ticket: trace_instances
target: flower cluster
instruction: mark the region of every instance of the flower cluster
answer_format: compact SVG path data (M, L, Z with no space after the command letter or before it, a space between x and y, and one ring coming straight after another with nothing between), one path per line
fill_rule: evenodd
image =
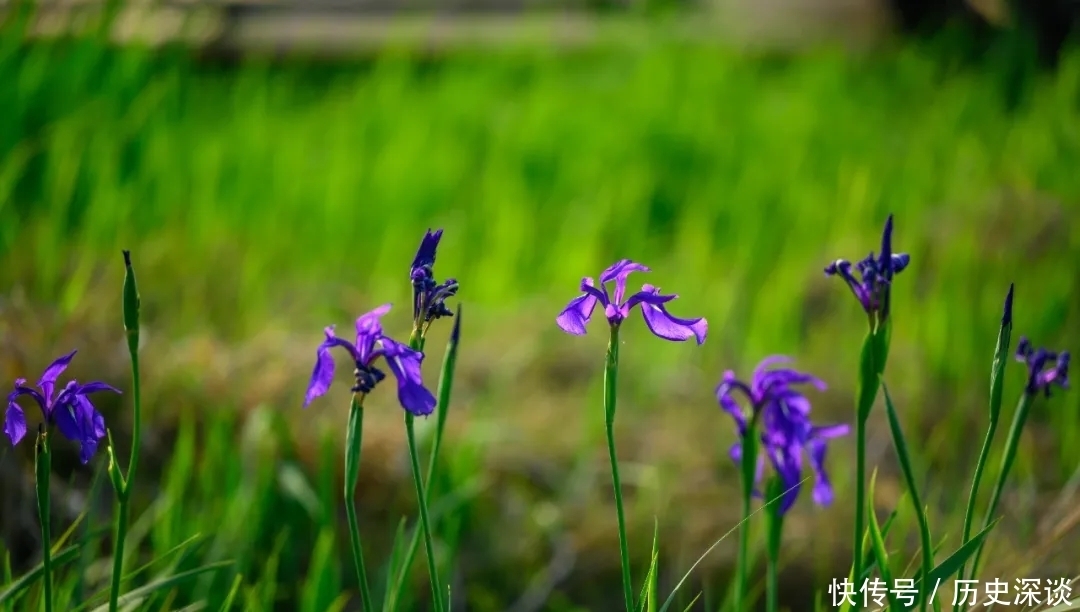
M910 256L905 253L893 253L892 246L893 219L891 214L887 219L883 233L880 254L877 256L872 252L865 258L854 265L859 278L852 273L852 263L843 259L838 259L825 268L825 274L829 276L840 276L848 285L859 302L870 318L872 327L875 323L883 323L888 317L890 304L889 293L893 277L903 271L910 262Z
M810 375L793 369L773 366L789 362L789 357L773 356L763 359L753 373L749 383L739 380L732 371L726 371L715 392L720 406L735 420L740 440L731 449L731 457L738 463L742 460L743 440L760 430L763 455L759 456L755 485L760 482L767 457L782 485L784 491L778 512L785 513L794 505L801 487L803 454L807 454L816 479L812 496L816 503L823 506L831 503L833 496L831 485L824 468L826 440L848 434L848 425L814 426L810 420L811 402L796 387L809 384L823 391L826 387L824 382ZM736 397L736 393L742 396L748 406L743 406Z
M83 464L87 464L96 451L99 442L106 434L104 419L87 396L92 393L103 391L121 392L106 383L95 381L80 385L74 380L69 381L61 391L56 394L56 382L74 358L76 350L53 361L46 369L37 384L37 389L27 386L25 378L16 379L13 392L9 393L5 419L4 432L15 446L27 433L26 415L16 400L22 396L29 396L41 408L45 427L55 425L66 438L80 444L80 459Z
M1046 397L1050 397L1052 385L1056 385L1063 389L1068 389L1068 370L1070 355L1068 351L1056 353L1043 348L1035 349L1026 336L1021 338L1017 348L1016 359L1026 364L1028 368L1028 379L1025 389L1026 394L1033 396L1042 391Z
M380 318L390 312L391 304L385 304L359 317L356 321L356 334L354 342L337 337L333 325L324 329L325 340L316 350L316 361L305 396L304 407L328 391L335 373L335 364L329 349L339 346L348 353L355 366L353 392L364 395L370 393L387 375L374 364L381 357L397 382L399 402L406 411L415 416L426 416L432 413L436 405L436 398L424 384L421 371L425 353L397 341L384 333ZM442 229L433 232L429 229L424 235L410 269L410 279L413 291L414 334L422 335L429 323L442 317L454 315L446 305L444 300L457 294L459 284L452 278L441 283L435 282L433 268Z

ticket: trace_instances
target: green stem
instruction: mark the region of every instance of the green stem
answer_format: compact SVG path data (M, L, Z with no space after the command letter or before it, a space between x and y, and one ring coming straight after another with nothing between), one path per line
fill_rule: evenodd
M624 596L627 612L634 612L634 603L625 518L614 433L614 421L616 409L617 389L617 375L619 355L619 326L611 325L604 378L605 389L604 396L605 419L607 442L609 454L617 515L620 549L620 555Z
M865 526L866 491L865 487L866 473L866 423L860 417L856 422L856 466L855 501L856 510L854 521L853 575L857 580L862 574L863 568L862 564L863 538ZM861 606L857 603L852 606L852 610L857 610Z
M406 411L405 420L409 451L424 537L425 546L434 605L437 611L442 612L445 608L443 602L443 595L434 552L424 484L419 462L414 430L414 416Z
M43 584L45 612L52 612L53 604L51 542L50 521L51 516L49 491L50 487L51 465L51 455L48 442L48 432L42 430L37 439L35 458L35 465L38 509L41 526L41 531L43 554Z
M362 397L358 397L354 392L351 400L348 429L346 436L345 479L344 493L351 546L361 595L363 612L375 612L367 577L355 504L355 495L359 477L362 435L363 415Z
M438 384L437 418L436 427L429 458L425 491L425 503L430 504L443 437L447 420L449 399L451 394L453 379L453 374L459 339L461 319L461 309L459 305L455 318L453 331L446 350ZM398 594L402 592L418 548L420 537L420 526L415 526L394 584L394 588L389 594L384 606L384 610L395 611ZM410 340L410 346L416 350L421 350L426 339L417 326Z
M113 567L111 581L109 604L109 612L116 612L118 608L120 590L123 573L125 546L130 510L129 504L130 492L138 461L141 433L141 396L140 373L138 354L138 330L137 325L133 334L129 329L129 352L132 365L133 413L133 431L128 469L126 477L119 479L120 485L117 491L117 513L115 521L113 556Z
M987 432L975 469L964 519L961 545L967 544L970 539L970 532L974 517L978 491L991 448L997 425L997 420L990 420ZM962 564L957 575L959 579L965 579L965 569L966 564ZM961 606L957 604L953 610L959 610Z
M739 527L738 546L738 552L733 599L735 610L742 610L745 606L748 576L748 568L750 561L748 550L752 499L756 477L756 465L758 453L756 412L754 417L751 421L742 437L741 445L740 476L740 482L742 486L742 496L741 505L742 515Z
M113 567L111 583L109 606L109 612L116 612L118 605L125 544L129 513L129 508L126 494L118 497L115 524L113 555Z
M780 506L785 487L778 478L774 478L770 484L768 498L767 520L766 591L766 612L777 612L778 608L779 588L779 559L782 540L783 517L780 511Z
M1016 456L1030 406L1033 397L1025 392L1021 397L1010 428L1003 453L1000 470L984 520L984 529L989 526L997 509L1006 482ZM980 560L986 540L985 537L977 548L972 565L971 576L977 576Z
M747 586L747 567L748 562L749 522L750 517L751 501L749 495L743 495L742 504L742 521L739 529L738 544L738 556L736 564L736 570L733 602L735 610L742 610Z

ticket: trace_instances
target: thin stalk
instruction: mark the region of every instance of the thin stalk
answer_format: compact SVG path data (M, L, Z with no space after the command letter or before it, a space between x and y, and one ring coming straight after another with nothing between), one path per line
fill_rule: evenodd
M127 494L118 496L116 507L116 516L114 524L113 568L111 582L109 605L109 612L117 612L123 564L124 550L129 517L129 508Z
M375 608L372 599L365 566L355 504L355 496L359 475L363 417L362 397L354 393L351 399L348 430L346 436L345 479L344 493L350 540L361 597L363 612L374 612Z
M1019 402L1006 440L1006 444L1003 453L1000 470L984 520L984 530L991 524L1017 453L1028 413L1033 396L1025 392L1023 393ZM972 565L971 576L977 576L979 565L986 540L984 538L977 548Z
M419 461L414 429L414 416L406 411L405 420L409 451L424 537L425 546L432 592L435 609L441 612L445 609L443 602L443 595L435 558L424 484Z
M1005 365L1010 359L1009 351L1011 338L1014 285L1010 284L1009 290L1005 299L1002 318L995 347L994 358L991 366L988 430L975 469L964 520L961 545L968 544L972 523L974 519L976 498L1000 417L1003 390ZM959 579L965 579L966 563L961 565L957 575ZM958 603L953 610L958 612L961 607Z
M425 503L430 504L431 494L438 464L438 458L445 429L447 418L460 335L461 309L459 304L455 317L453 330L447 345L438 385L437 398L437 423L429 458L425 491ZM413 529L411 537L393 588L384 606L385 610L395 610L397 595L402 591L418 547L420 538L420 529L418 525ZM414 333L410 340L411 347L420 351L426 339L423 334Z
M783 496L785 492L785 486L779 478L773 478L770 483L768 495L766 553L766 612L777 612L778 608L779 588L779 559L782 540L783 516L780 511Z
M134 480L138 462L141 434L141 397L140 366L138 353L139 345L139 319L140 303L135 276L131 263L129 250L123 252L126 270L123 288L123 316L132 370L133 412L133 429L127 475L123 476L118 465L110 466L117 471L112 475L117 497L117 508L114 526L113 561L109 601L109 612L117 612L122 578L126 541L130 512L131 484ZM109 438L110 459L114 460L111 434Z
M627 612L635 612L625 518L614 433L614 423L617 395L617 375L619 355L619 326L611 326L604 378L604 402L606 431L617 515L624 596Z
M757 410L742 437L740 467L740 482L742 486L742 519L739 525L738 552L733 599L735 610L744 610L747 590L749 555L749 536L752 498L756 477L756 465L758 453L757 439Z
M989 424L982 448L976 465L966 508L962 534L962 545L967 543L970 539L970 532L974 518L977 496L984 470L989 457L993 439L996 433L997 421L992 419ZM958 579L965 579L965 565L961 565L958 575ZM957 604L953 610L959 610L961 606Z
M43 587L45 612L53 612L53 595L52 572L50 518L50 494L51 456L48 441L47 432L42 429L37 439L35 458L35 470L36 476L38 509L41 526L41 531L43 555Z
M778 559L770 554L766 560L766 608L767 612L777 612L778 608L778 594L779 590L778 573Z
M865 526L866 492L865 484L866 476L866 424L860 417L856 422L856 475L855 498L856 511L854 521L853 575L857 577L862 575L863 568L862 561L863 538ZM856 610L860 607L857 602L851 609Z
M736 570L733 602L735 610L743 610L747 585L747 564L749 560L748 554L749 530L749 519L751 515L751 501L749 496L744 495L742 501L742 520L739 527L738 546L738 557L736 565Z

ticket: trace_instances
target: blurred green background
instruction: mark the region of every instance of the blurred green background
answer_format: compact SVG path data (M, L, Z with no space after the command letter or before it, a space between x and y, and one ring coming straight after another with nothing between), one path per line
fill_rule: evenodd
M1055 72L1036 72L1016 46L975 59L961 58L946 40L904 42L857 54L824 47L793 55L737 53L712 44L640 41L560 52L534 45L429 54L402 48L335 62L253 56L237 61L204 58L179 48L110 47L89 36L29 43L5 29L0 49L0 374L31 378L60 353L79 348L72 374L130 388L120 315L121 249L131 249L142 291L147 443L133 544L144 562L160 557L134 583L213 560L234 559L236 568L181 584L146 609L172 610L200 600L217 610L236 587L235 610L358 610L340 498L346 384L305 411L299 407L324 325L350 329L354 316L386 301L396 305L386 324L397 335L409 331L407 267L425 228L445 228L436 273L461 281L463 347L436 505L440 556L458 608L472 610L604 610L618 607L618 552L603 438L600 379L606 338L599 326L580 338L559 333L553 319L587 277L623 256L647 263L654 272L636 279L680 294L671 312L710 319L705 346L661 343L634 319L625 330L618 428L636 571L645 572L653 521L658 521L665 588L737 521L736 472L726 455L735 433L712 394L725 368L745 375L766 354L787 353L831 385L813 400L821 421L850 421L856 359L866 320L842 283L821 273L827 262L877 251L884 217L896 214L895 246L914 261L894 286L894 346L887 377L914 448L935 534L955 548L964 498L985 423L989 371L1001 306L1010 282L1016 282L1015 331L1052 348L1077 348L1080 182L1080 55L1068 51ZM986 573L1003 579L1075 571L1076 514L1080 395L1073 392L1036 405ZM784 604L803 611L849 563L853 443L842 439L829 455L838 502L822 510L803 499L788 521ZM388 389L377 393L368 418L359 498L370 566L382 572L397 523L415 514L400 411ZM107 544L92 533L109 511L104 452L86 469L61 449L57 534L85 507L92 513L75 534L90 543L62 582L64 602L95 598L108 575ZM37 562L28 443L12 450L5 442L0 457L4 481L4 545L15 574ZM901 507L891 544L910 554L917 544L883 420L874 415L869 438L881 513ZM716 610L735 549L733 537L708 556L685 591L686 604L699 591ZM130 440L130 397L101 401L122 453ZM1008 369L1006 420L1024 379L1022 366ZM425 609L425 568L419 554L415 570L417 609ZM442 347L449 328L437 326L427 346ZM432 381L442 357L437 347L426 364Z

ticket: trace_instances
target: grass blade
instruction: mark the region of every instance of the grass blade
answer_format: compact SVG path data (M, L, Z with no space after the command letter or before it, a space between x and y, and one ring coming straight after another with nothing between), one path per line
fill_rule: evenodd
M155 581L120 596L119 603L125 605L140 603L155 593L206 573L232 566L233 561L221 561L183 572ZM91 612L107 612L108 604L97 607Z
M1000 520L994 520L944 561L933 569L929 574L929 581L935 584L934 590L941 582L955 574L964 563L975 554L983 541L992 529Z
M928 575L933 568L933 545L925 508L922 503L915 480L907 445L898 416L887 387L885 381L881 379L881 388L885 400L886 410L895 450L917 519L922 552L921 557L921 575ZM920 610L926 610L927 597L925 593L920 593Z
M4 591L0 593L0 604L5 604L12 601L42 576L45 567L40 562L37 566L16 580ZM82 546L80 542L67 548L52 556L51 567L55 569L76 559Z
M896 600L894 591L889 587L893 582L887 549L873 506L874 495L876 482L877 470L875 469L872 474L868 494L869 505L868 512L868 523L872 546L872 551L877 561L878 568L881 578L884 582L886 595L889 601L889 608L893 610L902 609Z

